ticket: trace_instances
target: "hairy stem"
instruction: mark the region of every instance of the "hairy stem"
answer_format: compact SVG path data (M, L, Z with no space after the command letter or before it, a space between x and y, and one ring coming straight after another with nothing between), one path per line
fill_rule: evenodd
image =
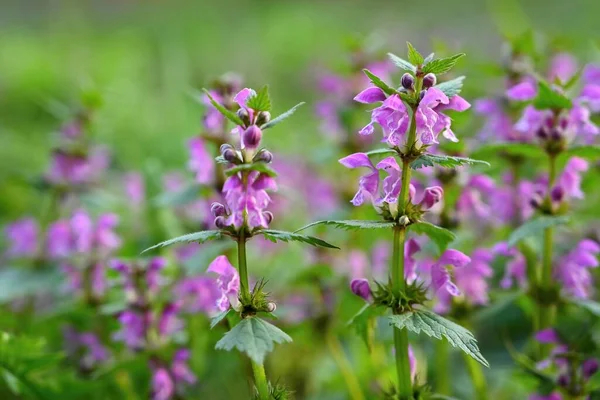
M249 296L246 251L246 240L244 230L241 230L238 242L238 267L240 278L240 286L242 297ZM261 400L268 400L270 395L269 392L268 382L266 376L264 366L261 364L251 361L255 385Z
M447 372L450 371L450 346L446 339L436 341L435 348L435 361L434 365L435 373L435 387L436 393L443 395L450 395L451 391L450 374Z
M328 329L326 336L326 343L333 358L341 372L349 392L349 397L353 400L365 400L364 396L358 380L354 372L350 363L345 355L339 340L332 329Z

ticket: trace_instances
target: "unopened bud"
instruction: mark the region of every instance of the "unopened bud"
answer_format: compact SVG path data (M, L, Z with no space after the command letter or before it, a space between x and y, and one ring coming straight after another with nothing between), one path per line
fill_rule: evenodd
M536 209L540 207L542 203L542 199L538 196L534 195L535 196L530 199L529 204L532 206L530 207L536 208Z
M227 225L226 218L223 216L219 216L215 218L214 222L215 226L219 229L223 229L227 227Z
M272 153L267 150L263 149L260 151L254 156L253 161L259 162L270 163L272 162L273 158L273 157Z
M244 122L244 126L248 126L250 123L250 119L248 111L244 108L240 108L236 113L239 118Z
M546 127L540 127L536 132L536 136L541 139L547 139L548 137L548 131Z
M271 313L275 312L276 308L277 308L275 303L273 302L269 302L267 305L266 310L270 313Z
M406 215L402 215L399 220L399 224L405 226L409 224L410 223L410 219Z
M600 367L599 363L597 359L592 358L583 362L582 367L582 372L583 376L586 380L590 378L597 373L600 368Z
M426 93L426 90L422 90L419 94L419 101L421 101L424 97Z
M563 200L565 193L564 189L560 186L555 186L551 191L551 198L552 202L556 203L560 203Z
M243 132L242 137L242 141L245 148L254 149L258 147L262 138L262 132L259 127L255 125L251 125Z
M560 140L562 136L562 134L561 130L557 128L554 128L550 130L550 136L552 140Z
M432 73L429 73L425 75L423 79L423 86L424 88L428 88L432 87L436 84L437 78L436 80L436 75Z
M235 164L240 162L240 160L236 151L232 148L227 148L222 153L222 157L227 161Z
M352 292L356 295L362 298L368 302L371 297L371 291L368 280L364 279L355 279L351 281L350 287Z
M213 216L217 217L226 215L226 209L224 205L220 203L216 202L211 203L211 207L210 211Z
M227 149L234 149L233 146L227 143L225 143L221 145L219 150L222 155Z
M428 210L443 199L443 189L437 185L433 187L429 187L425 189L425 193L423 198L420 204L422 210Z
M271 117L271 114L267 111L262 111L258 113L256 121L256 125L261 126L265 124L270 121Z
M406 89L413 89L414 85L414 78L410 73L406 73L402 76L401 81L401 85Z
M569 386L570 382L570 377L566 374L561 374L557 379L557 385L565 388Z

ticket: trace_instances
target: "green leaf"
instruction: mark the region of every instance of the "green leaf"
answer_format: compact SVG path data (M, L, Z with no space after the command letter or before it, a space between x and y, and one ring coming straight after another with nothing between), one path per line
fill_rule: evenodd
M217 343L215 348L229 351L235 348L246 354L255 362L262 365L266 355L274 349L275 342L280 344L292 342L292 338L284 332L275 326L257 317L252 317L244 319L234 327Z
M428 222L423 221L408 225L408 230L421 235L423 234L428 236L437 246L440 252L441 253L445 251L450 243L456 238L455 234L451 231Z
M578 146L570 148L560 155L567 157L571 157L575 156L584 158L589 159L596 159L600 158L600 146L588 145L584 146Z
M367 345L369 345L369 324L371 319L378 317L382 315L386 312L386 307L379 306L372 304L365 304L359 311L348 323L349 326L354 329L359 336L364 340Z
M389 86L382 80L367 69L362 69L365 74L371 81L375 86L383 90L384 92L385 93L389 95L398 94L398 91L393 88Z
M365 153L368 157L379 155L396 155L399 153L395 150L390 148L382 148L380 149L372 150Z
M498 143L485 145L473 152L473 156L485 158L500 154L530 158L538 158L545 157L546 155L543 149L538 145L530 143L513 143L507 142L505 143Z
M484 366L489 367L489 363L481 354L477 344L477 341L470 331L455 323L442 317L427 309L419 309L414 311L388 317L391 325L399 329L407 329L417 334L422 332L429 336L441 340L444 336L451 345L458 348L476 360Z
M512 247L522 240L528 237L537 235L547 228L565 224L569 222L569 217L565 216L539 216L529 220L512 232L508 239L508 245Z
M423 64L424 65L425 65L432 61L434 59L435 55L434 53L431 53L424 59Z
M416 73L416 67L409 62L391 53L387 53L390 59L395 65L404 70L409 71L413 73Z
M212 230L208 231L201 231L193 233L188 234L174 238L168 240L157 244L144 250L142 253L144 253L150 250L161 247L165 247L173 244L182 243L189 243L194 242L203 243L211 240L215 240L219 239L223 237L223 233L218 230Z
M416 65L420 65L424 62L424 58L423 57L413 46L410 42L407 42L408 52L408 59L412 64Z
M246 104L248 108L258 111L271 111L271 102L269 94L269 89L268 85L264 85L259 91L252 95L248 97Z
M587 310L593 314L598 317L600 317L600 303L596 302L592 300L580 298L573 298L569 300L574 304L583 308Z
M446 168L455 168L461 166L467 165L480 164L490 166L488 162L482 160L478 160L469 158L440 155L429 154L425 153L427 154L423 154L413 161L409 166L413 169L419 169L425 167L432 167L436 165Z
M433 60L423 67L422 71L424 74L431 73L438 75L444 74L448 72L456 65L457 61L465 55L464 53L460 53L450 57Z
M261 128L263 130L270 128L278 124L284 120L288 118L295 113L296 110L301 106L305 104L305 102L301 102L296 105L287 111L272 119L268 122L262 125Z
M549 84L545 82L540 80L538 83L538 93L536 97L533 101L533 104L536 109L542 110L546 109L555 110L569 109L572 108L572 104L571 100L564 95L558 92L552 88Z
M212 329L224 319L228 316L227 315L232 311L231 307L226 310L221 312L217 315L211 319L210 325L210 329Z
M439 84L434 87L438 89L443 92L446 96L450 98L460 93L462 89L465 76L461 76L456 78Z
M0 271L0 304L9 302L29 295L33 295L43 293L58 293L64 280L64 273L54 266L47 265L37 270L27 268L4 266Z
M256 171L274 178L278 174L265 163L263 162L255 162L250 164L243 164L235 166L229 169L225 170L225 174L229 177L243 171Z
M332 225L340 229L352 230L363 229L373 229L392 228L397 225L396 222L390 221L383 221L375 220L377 221L361 220L324 220L311 223L295 231L295 232L299 232L309 228L313 226L322 225Z
M209 91L205 89L203 89L204 92L208 97L212 105L224 116L231 121L237 125L244 125L243 121L239 118L237 114L229 110L215 100L214 99L211 95Z
M290 232L275 230L266 229L257 231L269 240L273 242L282 241L287 242L291 241L302 242L317 247L330 248L335 249L339 249L339 247L333 245L321 239L312 236L304 235L299 234L294 232Z

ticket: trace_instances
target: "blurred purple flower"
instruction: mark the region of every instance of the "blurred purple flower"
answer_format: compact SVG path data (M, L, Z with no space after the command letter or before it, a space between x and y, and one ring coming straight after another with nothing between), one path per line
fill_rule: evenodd
M176 351L174 356L171 368L174 379L177 384L181 383L192 384L196 383L197 379L196 377L190 369L188 365L188 362L190 358L190 351L187 349L180 349Z
M124 175L124 188L128 203L135 209L139 209L143 204L145 200L145 186L144 179L143 175L137 172L131 172Z
M138 350L144 347L145 343L146 332L148 328L149 316L133 310L125 310L119 315L118 319L121 325L121 329L112 336L114 340L123 342L127 347L133 350Z
M181 307L181 305L177 303L169 303L164 306L160 315L157 322L157 329L159 334L165 338L170 336L180 331L183 327L183 321L178 317Z
M519 287L524 287L527 285L526 266L526 261L524 256L514 247L509 247L506 242L500 242L494 246L492 252L496 255L512 258L506 263L505 272L500 284L502 288L506 289L511 288L515 280Z
M174 290L175 301L182 304L182 310L189 313L203 312L211 317L219 311L218 304L223 296L215 278L203 276L185 278L178 283Z
M72 238L70 221L66 220L60 220L51 224L48 229L47 238L47 245L48 255L53 258L64 258L70 256L73 250L73 243L74 239Z
M172 399L175 392L175 384L168 370L164 367L159 367L161 368L154 369L152 377L152 389L151 400L168 400Z
M5 235L9 243L7 254L10 257L16 258L23 257L32 258L36 256L38 249L38 236L39 230L37 221L32 218L26 218L15 222L5 227Z
M595 285L593 279L590 269L598 267L599 263L597 258L600 251L600 245L595 241L588 239L583 239L575 248L560 259L555 268L554 274L556 279L561 282L566 292L573 296L581 298L589 298Z
M83 253L89 253L93 250L105 256L117 249L121 246L121 240L114 231L118 223L118 216L114 214L101 214L95 223L85 210L80 209L75 212L71 218L71 227L73 238L75 239L74 246L76 252Z
M198 183L207 185L212 183L214 179L215 165L214 157L210 154L206 148L206 144L202 138L196 137L188 141L188 146L190 154L190 160L188 164L189 169L196 174L195 177Z

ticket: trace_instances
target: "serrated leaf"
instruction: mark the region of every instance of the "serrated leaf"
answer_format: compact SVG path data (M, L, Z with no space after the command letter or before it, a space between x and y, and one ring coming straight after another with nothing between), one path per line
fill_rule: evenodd
M450 243L455 240L456 236L453 232L441 227L432 224L428 222L423 221L408 225L408 230L413 232L417 234L423 234L428 236L437 246L440 252L441 253L445 251Z
M457 61L465 55L464 53L460 53L450 57L438 59L433 60L423 67L422 71L424 74L431 73L438 75L444 74L448 72L456 65Z
M218 230L212 230L208 231L201 231L193 233L188 234L174 238L168 240L157 244L144 250L142 253L144 253L150 250L161 247L165 247L173 244L182 243L190 243L194 242L203 243L211 240L215 240L219 239L223 237L223 233Z
M353 220L323 220L311 223L295 231L295 232L299 232L314 226L321 225L331 225L337 228L349 230L366 229L373 229L392 228L397 225L396 222L390 221L385 221Z
M570 148L561 154L561 156L568 157L574 157L572 156L580 157L588 159L595 159L600 158L600 146L587 145L585 146L578 146Z
M538 83L538 91L537 95L533 101L534 107L539 110L546 110L544 109L557 110L568 109L572 108L572 104L571 100L564 95L558 92L552 88L549 84L545 82L540 80Z
M529 220L512 232L508 239L507 243L511 247L515 245L520 241L528 237L540 234L544 229L565 224L569 222L569 217L565 216L539 216Z
M204 92L208 97L212 105L224 116L229 120L237 125L244 125L243 121L240 118L237 114L229 110L219 103L213 98L208 90L203 89Z
M424 65L425 65L432 61L434 59L435 55L434 53L431 53L424 59L423 64Z
M317 247L330 248L335 249L339 249L339 247L333 245L321 239L312 236L304 235L299 234L295 232L291 232L276 230L265 229L258 232L264 236L264 237L273 242L281 241L288 242L292 241L301 242Z
M390 148L382 148L380 149L372 150L365 153L368 157L379 155L396 155L399 153L395 150Z
M268 129L278 124L284 120L288 118L295 113L296 110L306 102L301 102L296 105L287 111L272 119L268 122L262 125L261 128L263 130Z
M486 367L489 367L489 363L482 355L478 347L477 342L474 336L470 331L455 323L442 317L427 309L419 309L414 311L388 317L391 325L398 329L407 329L417 334L424 333L429 336L441 340L444 336L451 345L458 348Z
M217 343L215 348L229 351L234 348L246 354L255 362L259 364L263 364L265 358L268 353L273 351L275 343L279 344L292 342L292 338L280 329L273 325L257 317L245 318L234 327Z
M386 308L381 306L377 306L373 304L365 304L365 306L361 308L357 314L352 317L348 324L351 328L355 330L358 335L364 340L367 345L369 345L368 333L369 327L368 327L370 319L378 317L382 315L386 312Z
M393 63L400 68L404 70L409 71L413 73L416 73L416 67L409 62L391 53L388 53L388 56Z
M270 98L268 85L264 85L259 91L252 95L248 97L246 104L247 107L256 111L271 111L271 102Z
M371 81L375 86L383 90L385 94L391 95L398 94L398 91L388 85L382 80L367 69L362 69L365 74Z
M423 57L413 46L410 42L407 42L408 51L407 56L408 54L408 59L412 64L416 65L420 65L424 62L424 58Z
M499 154L504 154L512 156L516 156L530 158L538 158L545 157L546 155L543 149L538 145L530 143L516 143L506 142L504 143L498 143L485 145L473 152L473 156L480 157L490 157Z
M438 89L443 92L446 96L450 98L457 95L461 92L463 86L463 82L466 77L465 76L461 76L454 79L440 83L434 87Z
M211 318L210 327L210 329L212 329L224 319L228 316L227 315L232 311L231 307L226 310L221 312L217 315L215 317Z
M276 177L278 174L265 163L263 162L255 162L250 164L243 164L235 166L226 170L225 171L226 176L230 177L240 172L245 171L257 171L268 176L272 177Z
M425 167L432 167L436 165L446 168L455 168L461 166L467 165L480 164L490 166L488 162L482 160L478 160L469 158L440 155L428 154L423 154L420 156L409 165L413 169L419 169Z

